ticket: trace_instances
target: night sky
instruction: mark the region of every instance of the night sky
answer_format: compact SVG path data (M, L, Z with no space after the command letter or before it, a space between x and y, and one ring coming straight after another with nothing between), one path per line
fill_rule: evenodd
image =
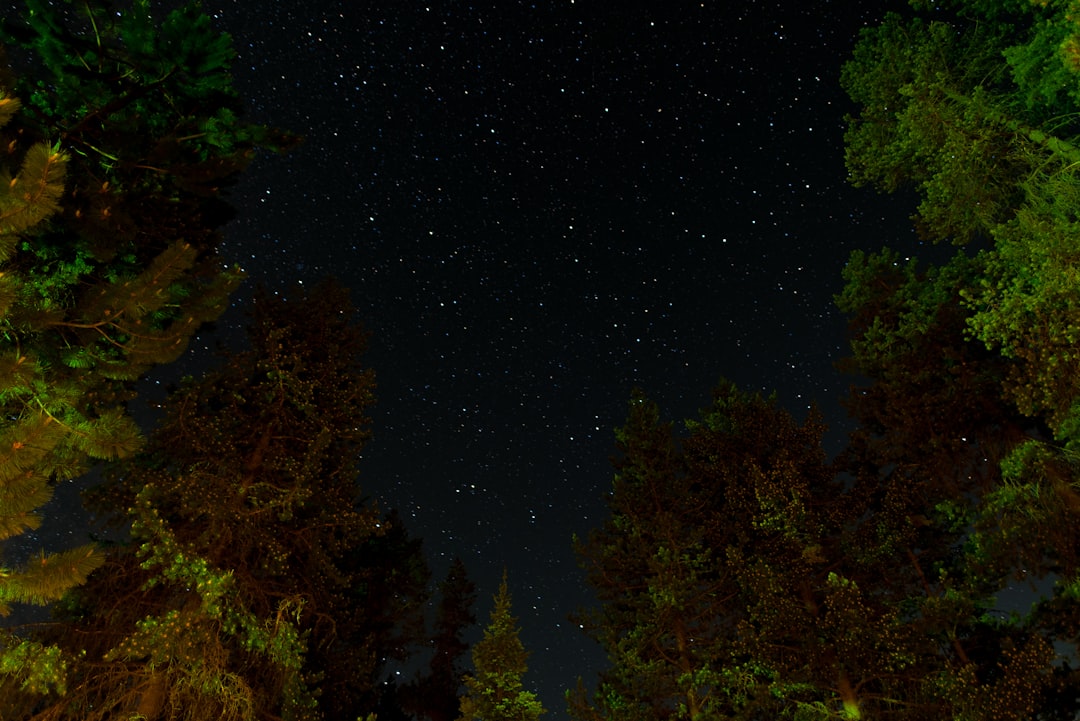
M538 690L553 719L566 717L562 694L581 675L591 685L602 656L566 617L589 600L570 540L602 522L616 427L622 424L632 387L641 386L673 420L695 415L719 377L777 396L799 418L816 401L831 426L828 451L838 450L848 426L837 401L849 382L831 367L845 351L844 321L831 302L852 249L913 248L910 199L886 199L846 185L842 150L843 114L851 110L837 80L859 27L879 21L884 2L592 1L588 0L453 2L307 0L303 3L205 0L203 7L235 40L237 86L255 120L306 135L305 144L287 157L260 157L232 194L239 216L226 229L225 253L251 276L226 320L192 347L196 365L220 339L239 335L244 300L259 282L287 295L332 273L347 286L372 339L367 361L379 378L373 441L365 452L361 485L383 508L398 507L412 534L422 538L437 574L460 554L479 587L481 625L505 566L525 644L532 653L526 687Z

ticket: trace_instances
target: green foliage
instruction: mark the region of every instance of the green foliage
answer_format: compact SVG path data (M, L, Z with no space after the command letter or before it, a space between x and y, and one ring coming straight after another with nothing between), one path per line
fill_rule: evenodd
M0 262L7 261L14 251L17 237L48 218L59 210L59 198L63 194L66 159L57 149L39 143L29 149L16 176L0 169Z
M228 356L223 364L199 380L189 379L168 398L163 420L140 452L108 473L108 481L91 493L91 507L131 527L131 544L114 549L104 570L66 599L62 619L40 639L56 641L70 658L68 694L53 694L39 703L57 718L102 719L141 708L160 709L163 718L351 718L381 709L383 668L390 659L405 661L421 633L428 575L418 543L410 539L395 515L384 516L358 496L356 462L369 435L367 412L373 400L373 374L360 363L366 336L353 322L345 290L328 281L301 298L282 299L259 295L252 312L248 349Z
M968 83L992 83L1001 70L1000 43L993 26L977 25L959 35L950 23L910 19L890 13L880 27L864 29L851 59L844 66L840 82L861 110L858 117L851 116L845 138L846 158L851 180L857 185L872 185L889 193L903 187L917 187L924 197L918 215L921 231L933 240L950 239L960 244L985 231L1004 211L1000 189L1021 171L1006 150L1007 134L984 118L985 94L962 95Z
M93 546L85 546L53 554L42 553L28 563L16 573L0 570L0 580L4 581L0 589L0 615L7 615L10 611L9 603L28 603L42 605L57 600L71 587L84 583L91 572L100 567L104 560Z
M136 381L155 365L177 359L198 327L219 315L241 276L216 256L217 230L227 214L220 197L222 187L247 164L257 148L286 144L285 136L241 122L228 68L229 38L211 29L209 18L190 3L158 19L151 16L149 3L139 0L122 12L107 2L76 3L70 8L29 0L20 18L9 12L1 33L23 63L16 86L0 89L0 142L7 152L0 166L0 411L0 537L9 538L42 523L36 510L50 498L52 483L82 474L95 463L129 457L141 447L142 437L125 411ZM50 603L105 561L101 553L86 547L40 556L19 569L0 565L0 603L5 613L13 603ZM33 663L15 645L0 652L6 670ZM32 690L64 685L59 681L25 687ZM145 682L156 689L161 677L151 674Z
M960 17L927 20L890 14L879 27L864 29L854 53L842 71L842 85L861 110L858 116L850 116L845 142L850 177L856 185L871 184L887 192L914 186L923 197L916 216L920 230L928 239L965 243L974 237L986 237L1024 201L1020 186L1051 157L1078 158L1070 139L1080 130L1077 120L1078 69L1065 50L1077 42L1077 26L1064 6L1044 14L1029 5L1032 16L984 18L972 3L963 3Z
M1080 183L1071 164L1038 180L1027 189L1029 199L1012 220L995 230L995 250L986 254L985 270L975 286L964 293L965 300L974 312L968 322L973 336L1013 361L1006 383L1007 394L1021 412L1032 416L1045 415L1054 428L1059 426L1080 391L1076 379L1080 358L1075 349L1080 336L1080 298L1077 293L1080 259L1077 243L1080 221L1074 202L1080 199Z
M1079 131L1080 67L1068 54L1080 39L1075 14L1065 3L1004 10L992 3L953 3L960 16L951 21L889 16L880 27L866 30L844 72L844 85L862 113L848 122L847 153L854 183L872 182L888 192L910 182L923 194L917 222L930 239L963 242L977 236L993 240L994 247L968 263L963 276L933 278L935 269L928 270L924 286L959 295L970 315L965 319L970 335L1007 360L1006 397L1024 415L1046 418L1052 428L1058 426L1077 394L1074 343L1076 334L1075 280L1078 184L1075 171L1080 155L1072 140ZM838 300L847 313L875 313L856 292L858 276L848 275L848 287ZM855 355L869 356L869 348L887 346L879 331L859 329ZM871 285L885 275L880 267L863 267L856 257L851 267ZM926 333L926 325L913 318L899 318L895 327L906 334Z
M8 421L0 430L0 537L8 538L40 525L40 518L33 512L51 497L48 480L80 463L79 451L121 452L133 444L124 434L133 428L112 417L89 418L85 416L73 418L67 399L73 398L73 389L52 393L43 376L45 369L33 358L8 342L8 351L0 367L0 397L4 402ZM57 211L64 185L64 156L54 149L38 143L27 152L17 174L0 171L0 262L11 260L19 235L29 233ZM45 604L59 598L66 589L85 580L87 574L102 563L102 558L89 547L41 557L17 571L0 566L0 613L8 615L11 603ZM19 274L9 270L4 273L4 315L1 324L18 313ZM18 107L18 103L2 97L0 119L6 124ZM97 432L108 427L109 440ZM75 425L66 425L56 417L62 417ZM29 670L32 679L38 672Z
M1070 518L1071 456L1048 444L1029 444L1004 459L1005 480L985 490L993 472L972 465L987 449L934 451L941 434L894 433L890 416L880 416L876 434L860 433L834 466L826 462L820 447L821 429L813 417L800 426L768 399L744 393L723 382L698 420L687 422L687 436L677 440L652 403L635 394L626 425L616 433L620 450L607 521L578 548L602 607L582 620L608 653L609 664L591 696L583 684L567 696L572 718L592 721L724 718L861 719L1028 718L1074 687L1050 649L1054 643L1072 643L1077 623L1067 605L1068 583L1029 616L1002 618L993 596L1009 582L1012 569L1025 567L1035 576L1052 567L1073 578L1078 541ZM862 268L874 264L905 293L902 300L852 288L850 297L873 303L886 299L918 319L920 297L931 307L949 297L915 268L886 255L876 260L859 258ZM914 333L904 341L912 348L880 359L881 373L898 372L897 360L926 349ZM905 373L889 380L915 396L924 391ZM935 311L926 315L926 333L936 333L943 322ZM1002 432L1002 416L986 416L982 421ZM1038 485L1034 507L1019 498ZM991 437L989 430L972 427L973 438ZM963 323L945 325L962 337Z
M523 689L522 679L527 670L527 654L520 640L517 619L512 616L510 599L505 572L498 592L494 599L495 605L482 639L473 647L472 654L474 673L463 678L466 691L460 702L460 721L534 721L547 711L532 693Z
M134 0L121 9L100 0L80 3L74 13L42 0L26 0L27 11L19 18L9 18L4 25L4 41L29 49L41 64L26 68L18 90L31 100L36 117L76 153L105 171L104 179L128 189L154 188L171 193L201 187L203 192L245 165L253 148L270 145L280 148L291 141L262 127L240 123L230 67L234 53L229 35L215 31L209 18L196 3L186 3L157 18L149 0Z
M1051 649L1075 646L1076 612L1060 583L1053 597L1037 600L1030 615L996 616L994 596L1021 580L1055 576L1075 578L1080 528L1080 464L1076 463L1077 353L1077 163L1080 37L1075 4L955 0L912 4L926 19L890 15L880 27L866 30L844 72L844 86L861 109L849 124L847 153L853 181L892 191L907 184L922 194L916 222L926 238L959 242L976 239L989 246L977 253L958 254L945 263L920 267L888 251L873 256L853 255L837 303L849 315L853 352L845 367L869 380L854 390L847 402L860 426L838 464L851 476L851 496L863 518L845 532L847 554L863 569L881 567L904 628L949 650L952 660L927 664L929 647L914 645L916 663L927 667L919 698L947 703L956 719L1051 717L1074 702L1076 680Z
M831 598L823 592L828 565L836 560L845 504L820 448L822 428L814 415L801 425L777 407L776 400L743 393L727 382L715 389L711 405L686 424L688 437L677 441L669 424L660 423L657 407L638 394L631 401L627 424L617 432L619 450L608 521L577 549L602 606L583 620L607 652L610 664L591 699L583 687L570 698L572 716L579 719L752 718L778 716L784 710L838 702L833 692L840 666L841 629L833 631L822 615ZM870 675L897 654L875 648L861 668ZM870 609L858 621L877 629ZM789 652L796 642L802 644L801 655Z
M0 638L0 675L15 681L21 689L34 694L42 694L54 691L61 694L66 692L66 660L59 648L20 638L6 630Z

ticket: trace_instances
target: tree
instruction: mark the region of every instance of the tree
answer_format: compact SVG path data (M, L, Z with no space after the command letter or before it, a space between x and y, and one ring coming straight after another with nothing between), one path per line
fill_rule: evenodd
M31 345L53 325L38 312L33 282L11 266L20 235L30 234L58 210L63 187L65 156L41 142L28 148L17 173L0 173L0 260L5 268L0 287L0 317L3 323L5 352L0 367L0 398L8 421L0 432L0 540L7 540L41 524L37 510L52 496L51 480L84 465L88 456L121 455L132 450L137 433L115 410L89 411L81 403L80 392L85 386L65 374L47 374ZM44 604L55 600L101 565L102 557L89 545L54 554L42 554L19 570L0 565L0 615L10 614L12 602ZM7 634L0 643L7 664L28 687L41 688L62 681L63 665L55 651ZM0 128L6 127L19 107L17 99L0 96Z
M926 11L934 19L906 18L891 12L880 26L863 30L850 60L843 67L841 82L859 108L858 116L849 116L844 148L851 179L857 185L869 184L891 193L904 186L914 187L922 197L916 217L924 237L963 244L1008 220L1016 206L1023 201L1020 185L1054 158L1070 163L1080 160L1080 153L1068 139L1080 130L1073 115L1078 93L1073 88L1078 67L1070 49L1077 45L1077 27L1065 3L1042 4L979 3L956 0Z
M462 666L470 646L463 636L467 629L476 623L473 607L475 600L475 585L468 576L466 569L460 558L455 557L443 581L439 584L438 599L432 632L426 643L432 654L426 672L397 690L398 704L405 711L418 718L427 718L433 721L456 721L460 712L459 696L465 672Z
M210 231L223 220L220 194L261 148L284 149L297 141L293 136L241 120L242 109L232 83L230 64L235 55L230 36L214 29L211 20L195 2L184 2L162 16L156 16L148 0L126 0L120 5L102 0L63 4L24 0L26 11L3 20L2 39L17 50L18 92L28 100L28 127L70 148L75 169L75 191L84 197L81 220L90 226L108 221L101 231L122 228L132 233L131 222L145 220L184 222L197 218L210 219ZM165 200L179 205L178 211L168 213ZM200 235L196 223L187 229ZM109 242L108 238L95 235L96 241Z
M835 481L820 445L822 427L814 415L800 425L771 400L740 392L731 383L721 383L699 419L687 422L688 437L677 439L668 423L660 423L657 407L638 393L631 400L628 423L617 432L619 454L609 506L611 517L578 548L601 607L584 619L588 631L608 653L609 665L590 700L583 685L570 698L572 716L581 719L682 719L771 717L786 708L808 713L816 708L871 706L873 698L855 692L894 674L888 670L902 652L896 617L883 604L866 604L873 591L860 592L855 581L845 578L841 530L851 519L842 486ZM880 628L880 637L867 636L866 628Z
M169 16L159 36L146 2L136 2L138 12L116 12L104 3L83 3L83 23L60 7L29 0L23 24L9 14L0 33L21 58L19 77L0 67L0 125L7 154L0 183L0 402L5 420L0 431L0 536L7 539L41 523L35 511L50 497L52 482L80 475L94 462L128 456L141 445L140 434L124 411L137 379L156 365L177 359L198 327L219 315L241 275L216 255L217 227L229 216L220 189L258 147L284 147L284 135L238 121L231 79L227 71L228 38L215 33L193 4ZM6 613L12 603L49 603L101 564L102 555L87 546L37 558L20 570L0 568L0 610ZM0 641L0 666L34 690L64 685L63 662L55 652L6 633Z
M611 668L604 673L591 703L581 691L571 704L578 718L640 719L669 717L681 706L684 713L695 714L716 703L703 689L711 687L711 679L697 679L699 673L708 673L717 646L729 641L736 620L732 614L735 587L723 566L723 546L711 547L706 532L707 508L688 473L669 424L660 424L658 407L636 392L630 403L628 422L616 434L620 456L608 505L612 516L583 543L578 543L578 552L601 606L583 619L586 628L607 652Z
M586 619L588 632L607 650L610 664L591 699L583 685L570 697L571 715L579 719L768 719L789 714L798 719L854 719L1023 718L1063 687L1051 678L1051 645L1029 628L1002 622L988 611L988 589L958 552L970 514L946 519L956 499L945 494L936 511L915 481L931 482L912 469L884 474L868 460L857 478L840 475L821 450L822 427L813 414L801 424L770 400L722 384L714 391L712 403L678 440L668 424L659 424L657 408L639 395L632 399L629 422L617 433L620 449L608 520L578 548L602 606Z
M189 379L167 399L165 417L140 454L110 474L108 482L93 493L93 508L131 524L132 544L115 549L105 570L65 599L60 623L42 635L73 659L67 691L37 701L44 710L33 718L109 718L118 713L137 713L147 718L319 718L354 718L376 709L381 670L390 659L404 659L415 639L428 576L419 548L394 515L384 517L358 495L356 462L369 435L367 412L373 400L373 374L359 362L367 338L352 321L345 290L327 282L300 299L258 296L249 329L250 349L227 356L226 365L198 380Z
M850 405L862 425L842 459L863 499L866 520L850 534L859 547L892 556L892 591L904 586L912 623L944 643L937 692L958 713L970 718L1026 718L1075 704L1078 678L1054 649L1076 644L1074 596L1080 517L1076 512L1077 467L1073 462L1077 392L1075 260L1078 73L1079 28L1070 3L957 2L913 4L926 18L889 15L880 27L866 30L843 74L845 87L861 109L849 126L846 149L853 180L890 191L909 183L922 195L917 221L927 239L990 245L976 253L962 251L946 263L919 268L889 252L851 258L839 304L852 317L852 370L871 382L853 390ZM996 617L994 596L1018 579L1055 578L1053 597L1039 600L1031 615Z
M934 21L889 14L881 26L865 30L843 72L843 84L861 112L849 119L846 148L849 170L855 184L869 183L890 192L905 184L914 185L923 197L917 216L926 238L964 243L976 236L994 246L979 253L960 285L949 290L967 311L964 339L977 340L1006 360L1004 397L1022 413L1046 422L1057 432L1080 392L1075 382L1080 361L1073 347L1077 335L1074 244L1080 148L1077 144L1080 70L1080 29L1068 3L955 2L934 10Z
M472 649L474 674L465 676L466 695L461 698L460 707L462 721L534 721L546 711L532 692L523 690L522 679L527 670L527 653L519 638L516 618L512 615L505 571L499 590L494 598L495 604L482 639Z

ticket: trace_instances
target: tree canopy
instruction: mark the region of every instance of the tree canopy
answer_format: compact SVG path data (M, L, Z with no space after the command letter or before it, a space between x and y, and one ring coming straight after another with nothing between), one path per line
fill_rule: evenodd
M220 369L188 381L170 396L164 418L142 451L111 472L109 481L93 492L91 508L131 526L131 543L114 548L103 570L66 597L56 624L41 637L62 649L71 663L66 691L51 697L41 718L111 718L118 713L137 713L147 718L297 718L343 717L377 706L383 667L393 659L405 660L423 624L420 609L427 596L427 569L419 550L395 517L382 515L359 495L356 463L369 433L367 411L373 399L373 375L359 363L366 338L353 323L344 290L327 283L300 299L258 298L248 334L251 349L231 355Z
M888 249L851 255L836 302L849 319L851 391L844 402L857 425L842 453L827 459L817 412L798 421L778 401L721 382L700 414L676 427L643 392L634 392L617 443L606 520L575 547L598 604L579 618L610 662L595 683L568 694L570 712L579 721L838 719L1066 721L1080 706L1080 382L1080 7L1072 0L917 0L862 32L840 78L854 106L844 140L850 181L885 192L914 191L913 221L923 241L954 246L947 259L928 263ZM242 120L230 73L231 43L193 3L158 16L149 1L67 3L26 0L26 11L0 25L12 59L0 82L0 293L0 541L34 530L55 483L107 461L106 481L89 496L90 508L131 528L129 538L104 550L89 545L0 565L0 614L20 603L56 603L53 625L0 638L0 716L26 719L347 718L532 721L547 711L522 681L528 664L504 575L484 637L472 648L472 673L462 676L475 589L458 561L434 596L423 549L394 512L384 512L360 494L358 457L368 439L375 376L360 362L366 343L342 288L330 282L288 300L263 293L253 304L247 348L170 392L160 426L145 438L126 413L137 382L150 368L179 358L193 334L222 311L241 275L217 253L229 185L259 149L286 149L295 138ZM1015 584L1031 580L1049 590L1019 612L1003 609L999 598ZM417 671L408 681L389 677L396 666Z
M517 619L512 615L511 602L505 571L503 579L494 600L494 607L482 639L472 648L473 673L464 677L465 692L460 701L460 721L534 721L547 712L532 692L524 690L523 677L527 670L528 654L520 640Z
M77 8L30 1L22 15L5 17L2 32L19 73L0 72L0 130L7 153L0 169L0 401L3 405L0 463L0 534L8 539L40 524L36 511L49 499L53 483L81 475L95 462L130 456L141 444L140 433L125 411L136 381L155 366L177 360L198 328L221 313L241 274L217 255L217 229L227 216L221 188L257 147L279 147L274 133L220 114L202 81L213 77L216 91L228 96L230 79L218 58L203 54L199 47L225 48L228 40L212 30L192 5L169 17L173 43L150 48L148 3L136 3L136 13L111 13L105 3L85 3ZM51 602L103 562L90 545L36 558L17 569L8 561L0 572L0 610L7 612L11 604ZM6 637L4 655L31 686L62 684L62 674L55 664L29 669L14 658L26 659L26 642ZM187 125L214 121L222 138L233 138L232 145L188 136Z

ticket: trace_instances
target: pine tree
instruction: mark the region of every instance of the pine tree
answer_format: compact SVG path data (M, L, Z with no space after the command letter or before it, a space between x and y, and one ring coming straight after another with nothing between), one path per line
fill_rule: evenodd
M78 345L64 327L67 308L50 300L48 283L58 278L41 274L42 268L29 259L22 240L43 233L61 206L67 157L55 148L39 142L14 155L18 171L0 170L0 331L0 402L6 422L0 425L0 540L7 540L40 526L42 520L37 510L51 498L53 483L84 471L90 458L107 459L130 454L138 445L138 430L109 396L92 400L91 396L109 388L100 378L56 365L57 355L77 351ZM104 559L91 545L50 554L42 553L19 569L0 564L0 616L9 614L13 603L43 605L56 600L69 588L83 581ZM54 652L7 634L0 638L0 655L5 667L30 688L41 688L63 683L63 663ZM20 107L17 99L0 95L0 130L7 126Z
M113 550L107 568L65 599L61 621L39 639L58 644L72 661L67 692L40 699L44 717L89 720L136 712L148 718L355 718L376 710L380 693L378 683L389 660L405 660L417 637L429 574L419 546L394 514L383 516L359 495L356 464L370 432L367 414L373 399L374 375L360 363L367 338L353 322L345 290L328 282L300 298L257 297L249 330L250 349L228 356L223 366L198 380L190 379L167 399L165 417L141 452L111 473L107 484L94 492L92 507L132 526L132 543Z
M59 6L30 1L22 27L14 16L4 18L3 34L21 60L18 80L4 68L0 76L0 130L6 155L0 162L0 441L0 536L8 539L40 524L36 509L48 500L53 483L80 475L94 463L127 457L141 446L140 433L125 411L136 381L154 366L178 359L198 327L219 315L241 276L217 255L218 227L227 217L220 189L260 145L273 144L270 133L237 120L234 101L219 102L231 94L226 37L213 33L206 18L191 4L157 28L145 2L135 3L140 13L116 12L102 3L85 3L82 23ZM88 546L32 559L22 568L0 567L0 612L14 604L51 602L101 564L103 556ZM0 641L0 667L32 689L63 688L65 661L54 652L7 634Z
M1069 686L1051 670L1052 649L1044 633L1056 622L1059 630L1075 622L1063 605L1047 611L1038 624L1013 625L989 615L986 592L960 546L968 540L979 547L972 520L942 488L931 488L915 458L884 471L866 456L855 477L839 476L821 449L822 426L813 415L800 424L774 402L721 383L711 403L679 439L659 418L657 407L639 395L632 399L628 423L619 431L615 481L609 500L610 518L578 548L601 606L585 619L586 628L608 653L609 663L591 696L583 683L569 696L571 716L586 721L732 718L873 718L927 721L940 718L1022 718L1034 708L1050 709L1049 698L1062 699ZM929 467L950 471L947 453Z
M844 456L866 516L849 537L867 568L876 563L892 581L890 589L928 636L939 639L943 662L934 694L964 718L1028 718L1037 714L1073 713L1080 678L1054 649L1075 648L1080 527L1076 489L1080 484L1080 469L1074 461L1080 417L1080 356L1077 352L1076 214L1080 88L1080 29L1071 3L1010 3L993 0L952 0L941 3L914 2L916 17L889 15L879 27L865 30L843 74L844 85L861 109L846 134L848 159L853 180L891 191L908 184L922 195L916 222L927 239L962 243L975 238L992 247L959 253L944 264L918 266L890 252L853 256L839 304L852 317L853 357L849 368L871 382L852 393L850 404L862 426ZM1021 578L1054 578L1053 595L1036 603L1031 614L1002 620L993 616L995 595Z
M124 453L135 432L114 415L111 435L106 428L110 422L94 424L91 418L79 418L72 427L71 400L78 401L77 387L49 388L41 383L45 376L39 360L22 349L19 336L30 337L48 327L48 321L32 323L33 301L28 299L27 281L12 262L20 236L30 234L59 210L59 200L64 188L65 155L46 145L40 143L29 148L16 173L0 172L0 261L6 269L0 279L2 320L7 351L0 365L0 397L10 420L0 432L0 540L6 540L41 525L41 518L35 511L51 498L51 479L80 466L85 451ZM41 557L19 572L0 567L0 614L7 615L14 602L41 604L58 599L67 588L83 580L102 560L89 546L60 554ZM0 129L9 124L20 104L15 98L0 96ZM109 435L119 443L114 449L108 449Z
M474 673L465 677L466 694L460 699L460 721L534 721L546 712L534 693L524 690L522 679L527 670L527 653L519 637L516 618L512 616L510 595L508 591L506 572L494 600L495 604L483 637L472 649Z
M585 627L607 652L609 662L591 699L583 683L570 697L571 715L582 720L749 718L829 698L839 676L838 662L810 645L802 655L785 650L803 635L829 645L817 614L829 605L826 567L837 558L843 499L820 448L821 427L813 417L800 426L771 400L745 394L726 382L715 390L712 405L688 425L689 437L676 439L670 423L660 423L658 407L638 392L631 400L628 421L618 432L615 482L608 500L610 517L577 548L601 606L584 618ZM815 657L817 665L800 665Z
M459 695L465 673L462 666L470 646L464 637L465 632L477 622L473 609L475 601L475 585L469 577L461 558L455 557L445 577L438 588L434 625L426 644L432 654L425 673L421 674L397 690L398 705L415 718L426 718L432 721L456 721L460 711Z
M706 533L705 513L709 508L699 498L669 423L661 423L657 406L637 391L630 402L628 421L616 432L618 455L612 493L608 498L610 518L577 548L601 607L584 619L585 626L608 654L610 668L603 673L592 707L581 693L573 702L578 718L633 719L664 718L680 709L693 716L715 705L706 689L714 684L706 677L717 649L730 642L735 620L730 602L736 589L715 556Z
M463 682L464 671L461 666L470 647L464 636L465 632L477 622L473 609L476 587L469 577L461 559L456 557L439 589L439 604L435 621L434 636L432 643L434 654L431 664L431 674L427 685L429 702L425 715L432 721L454 721L457 715L459 690Z
M140 213L139 204L147 200L154 206L150 214L165 217L164 198L180 204L180 211L171 217L181 222L195 214L220 215L220 191L250 162L257 148L286 148L297 141L291 135L241 121L242 108L232 84L231 63L235 56L230 36L215 29L210 18L195 2L184 2L160 15L148 0L92 0L68 6L37 0L23 0L25 12L6 18L0 29L0 38L17 51L18 91L29 104L28 129L55 139L71 151L77 192L83 194L83 220L92 225L106 219L114 229L117 214ZM96 217L107 207L110 211L107 218ZM94 201L95 193L113 191Z

